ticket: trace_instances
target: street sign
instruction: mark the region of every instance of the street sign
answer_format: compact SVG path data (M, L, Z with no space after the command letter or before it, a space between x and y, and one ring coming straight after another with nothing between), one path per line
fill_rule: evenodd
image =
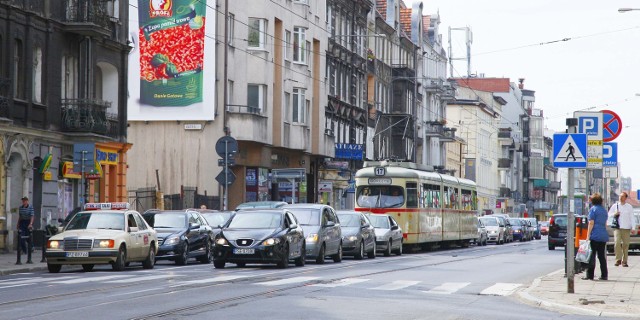
M602 168L603 151L602 147L603 139L603 129L602 122L603 116L601 112L574 112L574 117L578 119L578 133L587 134L587 150L586 154L587 158L587 169L597 169Z
M617 166L617 159L618 155L617 148L617 142L606 142L603 146L603 166Z
M559 168L586 168L587 165L587 161L585 156L587 151L587 134L554 134L553 139L553 166Z
M236 162L234 158L227 158L227 163L226 163L228 166L232 166L236 164ZM218 159L218 165L219 167L223 167L225 166L225 159Z
M215 146L216 152L219 156L224 158L225 156L230 154L237 153L238 151L238 145L237 140L230 136L223 136L217 141Z
M215 179L222 185L226 184L225 183L225 172L226 174L226 179L227 185L231 185L235 181L236 177L234 173L229 169L225 170L224 168L217 176Z
M622 123L621 119L615 112L608 110L602 110L603 118L603 142L609 142L614 140L620 135L622 128Z

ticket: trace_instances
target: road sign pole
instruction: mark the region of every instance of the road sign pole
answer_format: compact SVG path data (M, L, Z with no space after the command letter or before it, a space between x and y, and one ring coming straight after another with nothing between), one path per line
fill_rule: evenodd
M224 175L225 173L223 192L224 192L223 205L223 210L228 210L228 140L224 140L225 148L225 153L223 158L224 160Z
M568 168L568 197L569 205L567 229L566 242L565 246L566 250L566 262L567 284L567 293L574 293L575 262L574 257L574 250L575 223L574 212L575 208L574 195L575 192L574 187L574 168ZM576 123L575 119L567 119L568 133L576 133Z

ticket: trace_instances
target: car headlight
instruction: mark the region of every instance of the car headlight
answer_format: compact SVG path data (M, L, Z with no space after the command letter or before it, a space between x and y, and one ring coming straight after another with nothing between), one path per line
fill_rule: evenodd
M354 235L350 235L352 236L348 236L347 239L349 241L357 241L358 237Z
M176 244L180 242L180 238L179 236L176 236L168 238L164 241L164 244L168 245L172 245Z
M494 230L489 232L491 234L493 234L498 233Z
M111 239L95 239L94 242L93 247L96 248L114 248L115 241Z
M262 244L262 245L267 246L271 246L280 243L280 239L276 238L270 238L268 239L263 241Z
M514 230L515 233L519 233L522 231L520 230Z
M48 243L48 249L63 249L63 241L55 240L49 240Z
M215 243L218 245L220 245L224 246L228 245L228 243L226 239L224 238L220 238L216 239Z
M318 234L311 234L307 236L306 241L311 242L317 242L318 240Z

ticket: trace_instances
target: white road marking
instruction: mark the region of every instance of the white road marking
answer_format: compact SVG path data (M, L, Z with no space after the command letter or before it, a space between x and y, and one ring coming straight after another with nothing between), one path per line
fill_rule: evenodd
M127 277L131 277L132 276L124 275L113 275L109 276L105 276L93 277L74 279L70 280L58 281L51 281L52 283L65 284L74 284L92 282L102 281L107 280L121 278Z
M234 275L229 275L227 276L221 276L213 278L205 279L192 280L188 281L184 281L174 285L170 286L171 287L176 287L194 284L203 284L229 281L237 279L246 278L250 276Z
M53 281L58 281L68 279L77 278L74 276L61 276L63 277L51 278L44 278L40 277L34 278L26 278L14 279L10 282L0 283L0 287L8 287L4 285L12 285L10 286L19 285L23 285L21 284L27 285L31 284L38 283Z
M161 279L165 278L176 277L180 277L180 276L173 274L166 274L164 275L154 275L138 277L134 277L125 279L121 279L108 281L105 281L105 283L132 283L142 281Z
M35 283L26 283L28 284L24 284L12 285L0 287L0 290L3 289L9 288L16 287L26 286L34 284Z
M345 278L347 279L342 279L328 283L324 284L315 284L312 286L323 287L330 287L328 288L351 285L368 281L371 279L351 278Z
M492 286L487 288L480 292L480 295L487 295L506 296L512 294L516 289L522 285L523 284L511 283L496 283L496 284Z
M397 280L397 281L377 287L371 289L378 290L397 290L405 288L420 283L420 281L415 281Z
M284 285L288 284L304 282L314 280L319 278L317 277L294 277L292 278L278 280L270 281L255 283L259 285L271 286Z
M466 282L450 282L448 283L444 283L439 286L427 291L423 291L426 293L439 294L451 294L471 284L472 283Z

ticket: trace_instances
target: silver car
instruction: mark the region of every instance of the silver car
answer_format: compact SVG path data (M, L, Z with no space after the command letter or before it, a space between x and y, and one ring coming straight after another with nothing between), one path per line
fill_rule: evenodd
M403 233L397 222L394 220L392 216L385 214L367 214L367 216L375 228L376 238L376 243L377 251L382 253L386 256L390 256L393 251L398 255L402 255L403 249Z
M475 240L476 245L479 246L486 246L488 241L488 233L486 228L482 220L478 219L478 223L477 232L478 234L476 239Z
M492 216L485 216L478 218L485 226L487 230L488 236L488 242L494 242L499 245L504 243L505 235L505 229L504 225L501 220L496 217Z
M343 238L342 243L343 254L345 255L354 256L354 258L359 260L364 258L365 252L369 259L370 258L376 258L376 238L375 229L371 224L368 218L363 213L350 210L342 210L336 212L340 221L340 224Z
M308 204L303 203L299 204L288 204L282 207L292 212L302 227L306 238L306 259L315 259L316 263L323 264L326 256L330 256L334 262L342 262L342 235L339 220L333 208L327 205L319 204Z

